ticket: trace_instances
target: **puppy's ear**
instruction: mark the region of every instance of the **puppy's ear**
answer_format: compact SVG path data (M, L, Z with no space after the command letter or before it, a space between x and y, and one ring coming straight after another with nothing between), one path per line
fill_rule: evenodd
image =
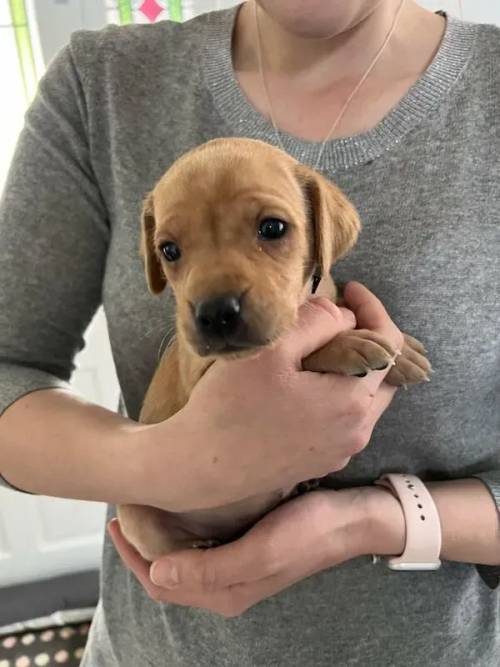
M356 241L361 227L358 212L336 185L312 169L303 165L297 167L299 181L305 194L306 204L312 219L314 239L314 251L313 261L315 265L320 267L322 274L327 275L332 265L352 248Z
M146 278L149 290L153 294L158 294L162 292L166 285L166 280L159 260L155 251L154 241L155 223L153 201L153 194L149 193L145 199L143 205L141 220L141 231L140 252L144 261Z

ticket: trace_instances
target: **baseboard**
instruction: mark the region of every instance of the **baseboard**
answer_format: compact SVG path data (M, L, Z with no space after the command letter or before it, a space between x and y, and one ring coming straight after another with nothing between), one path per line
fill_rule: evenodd
M99 596L99 574L98 570L92 570L9 587L0 588L0 627L33 619L48 617L57 612L86 608L95 607Z

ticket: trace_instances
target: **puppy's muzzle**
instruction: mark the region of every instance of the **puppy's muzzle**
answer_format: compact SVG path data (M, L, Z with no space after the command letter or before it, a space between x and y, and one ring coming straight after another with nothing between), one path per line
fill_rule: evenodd
M199 353L202 355L240 351L247 348L262 345L261 341L257 340L252 336L244 316L243 294L228 293L197 302L193 307L193 315L197 333Z

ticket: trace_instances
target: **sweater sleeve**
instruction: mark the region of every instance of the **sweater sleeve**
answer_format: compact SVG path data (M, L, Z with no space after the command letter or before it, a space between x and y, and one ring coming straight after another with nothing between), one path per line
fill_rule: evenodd
M84 346L83 335L101 301L101 288L109 238L109 228L105 206L92 170L87 137L87 121L84 91L72 55L71 46L66 46L56 57L41 80L35 100L27 111L0 203L0 416L16 400L33 391L48 388L69 387L75 356Z
M499 514L499 522L500 520L500 469L491 471L474 474L473 477L480 479L488 488L496 504ZM480 575L485 582L490 588L495 589L500 586L500 566L487 566L481 565L476 567Z

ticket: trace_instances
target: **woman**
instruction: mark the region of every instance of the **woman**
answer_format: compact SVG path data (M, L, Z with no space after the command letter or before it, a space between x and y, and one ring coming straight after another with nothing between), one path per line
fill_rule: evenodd
M77 33L53 62L28 113L3 200L0 253L1 380L0 469L10 484L30 492L117 502L140 502L175 510L223 504L287 481L330 471L331 491L306 495L268 515L242 539L226 547L159 560L151 569L125 544L115 523L109 529L128 570L107 537L104 550L102 594L83 662L84 667L162 665L496 665L500 648L498 591L489 589L473 564L499 565L500 543L495 495L500 496L497 326L500 318L498 253L500 245L498 179L500 79L492 65L500 55L499 30L427 12L410 0L365 0L305 3L298 0L260 0L177 24L167 23ZM134 425L163 334L166 303L147 296L138 255L138 213L143 196L178 155L215 136L252 136L279 145L337 182L359 209L364 229L356 249L336 268L336 279L361 279L380 297L399 326L425 342L436 371L431 384L394 395L376 372L361 380L299 373L300 359L344 328L353 327L352 314L319 302L301 311L301 325L278 349L255 360L213 367L184 411L163 424L147 428ZM410 539L398 496L372 483L387 472L414 473L426 482L439 516L442 531L441 568L433 572L393 572L368 554L400 555ZM101 299L104 304L128 419L87 404L63 390L82 334ZM376 298L359 284L349 284L346 301L359 326L378 329L398 343L400 334ZM247 391L222 407L216 397L228 383ZM219 429L221 410L235 416L230 434ZM209 463L215 453L224 464L217 471ZM275 384L285 370L292 379L288 384ZM490 582L494 571L485 567L482 574Z

